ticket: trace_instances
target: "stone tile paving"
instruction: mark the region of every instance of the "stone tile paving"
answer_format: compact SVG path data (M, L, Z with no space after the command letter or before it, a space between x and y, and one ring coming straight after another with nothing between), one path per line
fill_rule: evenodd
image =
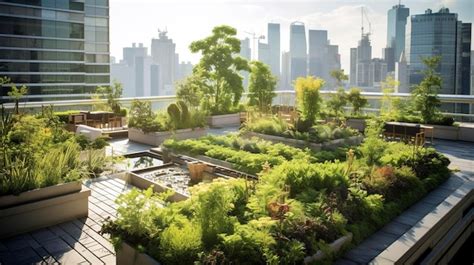
M109 216L115 218L117 206L114 202L118 195L131 189L131 186L127 184L122 180L113 178L102 177L97 179L86 181L85 185L91 189L92 193L89 199L89 214L87 218L82 218L42 229L10 238L0 240L0 264L49 264L58 262L62 264L115 264L115 253L113 247L106 237L102 236L98 233L105 218Z
M474 143L456 141L434 140L434 147L439 151L446 155L451 161L450 168L460 170L444 183L437 188L388 224L365 240L357 246L349 251L340 259L335 264L341 265L344 264L367 264L380 254L389 246L411 229L417 226L419 221L442 203L446 203L445 200L449 196L465 183L474 183ZM392 264L392 261L387 260L386 264ZM424 223L423 225L429 226L433 224ZM379 264L384 261L378 259ZM422 229L414 229L420 232Z

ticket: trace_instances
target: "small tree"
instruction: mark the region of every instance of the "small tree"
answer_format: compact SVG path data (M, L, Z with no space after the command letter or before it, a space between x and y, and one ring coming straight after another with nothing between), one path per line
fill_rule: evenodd
M432 121L436 117L438 113L438 109L440 105L440 101L437 94L441 88L442 82L442 78L436 71L441 59L440 55L432 57L422 58L422 61L426 68L423 72L424 78L419 85L418 84L412 92L412 100L415 110L420 112L422 119L424 123L428 123Z
M352 115L357 115L361 113L361 109L367 105L368 103L367 99L365 98L361 95L361 90L358 88L354 87L350 89L350 90L347 97L348 102L352 105Z
M96 94L100 95L101 98L103 98L107 99L107 108L114 112L116 114L120 115L121 113L121 105L118 99L122 96L123 91L123 87L121 83L115 80L114 79L113 85L109 86L101 86L97 87L96 92Z
M330 95L330 98L327 103L328 107L330 107L334 113L336 117L340 117L343 116L344 110L345 105L346 107L347 101L347 95L344 89L345 88L339 87L336 93Z
M336 83L337 87L341 87L343 82L343 81L348 80L348 75L346 75L344 74L344 70L340 69L341 70L333 70L330 72L330 76L336 80Z
M381 85L383 96L381 102L380 113L382 118L386 120L395 120L399 119L401 115L399 108L400 102L400 98L390 95L395 92L395 89L398 85L398 81L394 80L394 77L388 76L385 81Z
M28 88L24 85L19 88L15 85L16 84L11 83L11 79L7 77L0 77L0 85L9 84L11 84L11 88L9 92L7 92L7 95L13 99L15 105L14 112L15 114L19 114L19 103L22 97L28 93Z
M200 74L192 74L177 84L177 91L176 93L178 100L184 101L188 106L195 108L199 106L202 99L202 87L206 86L205 81Z
M224 113L229 112L232 106L237 106L241 98L243 92L242 77L238 72L244 70L248 71L249 68L247 60L239 56L240 48L240 40L235 37L237 33L236 29L229 26L222 25L214 28L211 36L191 43L190 48L191 52L195 53L200 52L202 56L197 66L193 69L193 73L201 76L205 81L206 85L202 87L204 107L212 113Z
M249 83L249 105L253 106L257 106L261 112L268 112L271 108L272 103L273 99L276 95L274 92L277 81L276 77L272 75L271 71L269 67L263 63L259 61L252 61L250 64L250 70L251 68Z
M298 109L302 116L304 120L310 121L311 123L315 122L316 118L320 111L321 100L320 91L324 84L324 79L316 78L312 76L306 77L300 77L296 79L295 85L297 105Z

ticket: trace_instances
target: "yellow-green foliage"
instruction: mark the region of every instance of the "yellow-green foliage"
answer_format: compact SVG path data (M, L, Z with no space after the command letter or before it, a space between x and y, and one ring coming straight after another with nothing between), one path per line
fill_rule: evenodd
M320 110L321 100L320 91L324 84L324 80L319 78L310 76L306 77L299 77L295 82L295 87L298 110L301 112L303 118L312 122L314 122Z

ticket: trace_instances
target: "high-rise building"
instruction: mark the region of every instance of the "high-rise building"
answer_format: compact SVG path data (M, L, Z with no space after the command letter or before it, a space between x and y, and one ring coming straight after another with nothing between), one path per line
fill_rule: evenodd
M123 50L123 59L125 63L131 66L135 65L135 58L138 57L146 57L148 53L148 48L143 46L143 43L139 43L137 48L136 43L132 43L132 47L124 47Z
M349 82L351 86L356 86L357 84L357 70L356 72L357 66L357 48L351 48L350 51L350 67Z
M455 93L465 95L470 95L471 89L470 82L471 62L471 58L470 54L471 50L471 27L472 29L471 23L461 23L461 37L460 44L461 48L460 55L461 59L460 74L461 74L460 81L460 85ZM457 104L457 112L464 113L469 113L469 104Z
M284 51L283 53L282 51L282 70L280 86L281 90L291 90L291 83L290 62L291 58L290 57L290 52L288 52Z
M395 69L395 62L397 61L395 58L394 48L392 48L386 47L388 48L383 48L382 51L383 60L387 63L387 71L389 72L393 72ZM399 59L398 57L397 59Z
M193 66L191 62L184 62L184 61L180 63L179 62L177 70L178 74L176 79L177 81L185 79L187 77L192 74L193 68Z
M28 94L25 98L31 101L53 100L58 99L90 98L90 93L94 92L97 86L110 85L109 48L109 5L107 0L95 1L25 1L14 1L0 0L0 76L8 76L15 85L28 85ZM7 95L9 85L0 91L0 101L11 101Z
M388 50L386 56L395 59L393 60L388 60L384 58L387 62L387 67L389 71L393 71L394 67L395 61L399 59L403 50L405 49L405 39L407 19L409 15L409 9L403 5L395 5L388 11L387 16L387 48L393 48L393 50Z
M403 50L400 58L398 62L396 62L395 69L395 74L394 78L397 82L398 80L397 88L397 92L402 93L409 93L409 71L404 51Z
M471 91L470 95L474 95L474 51L471 51ZM471 104L470 107L471 111L469 112L472 114L474 114L474 104Z
M326 61L327 63L324 75L327 82L328 87L331 88L335 88L337 84L336 81L330 74L333 71L342 69L341 68L340 55L338 51L338 45L327 45L327 53L326 57L327 59Z
M328 46L328 35L326 30L311 30L311 28L308 32L308 43L309 41L308 47L309 75L326 79L328 78L327 74L328 64L327 66Z
M248 60L251 60L251 55L250 40L249 38L245 38L245 39L240 40L240 56ZM241 71L240 73L243 77L243 85L244 89L247 89L248 85L248 81L249 73L246 71Z
M467 55L469 53L471 45L471 24L460 21L456 13L450 13L448 8L442 8L436 14L429 9L423 14L411 15L410 24L407 28L407 34L406 55L408 63L410 66L410 84L419 84L423 78L422 72L425 68L422 62L422 58L437 56L441 56L441 61L437 69L443 80L440 94L467 94L469 91L469 85L468 76L470 65L470 60ZM451 108L447 110L453 110L453 105L445 107Z
M151 64L150 69L150 96L158 96L160 95L159 84L160 70L160 66L157 64Z
M298 22L293 22L290 26L290 82L294 81L298 77L305 77L307 74L307 51L306 38L305 27L304 23Z
M370 86L369 75L370 68L370 64L372 57L372 49L369 37L369 34L364 34L359 42L357 49L357 54L356 77L356 85L366 87Z
M269 65L271 69L273 75L277 76L279 79L280 75L280 24L276 23L268 23L268 33L267 31L268 37L269 60Z
M159 39L154 38L152 39L151 50L151 55L153 59L153 63L159 65L160 72L159 83L160 90L166 91L165 94L173 93L173 87L175 79L176 73L176 69L177 59L175 49L176 49L175 44L167 35L167 31L159 31Z
M377 58L373 58L370 62L369 67L369 86L376 86L376 87L380 86L380 83L384 81L387 75L387 66L386 62L382 59Z
M269 44L260 42L258 42L258 60L266 64L270 67L271 60L270 57L270 51Z

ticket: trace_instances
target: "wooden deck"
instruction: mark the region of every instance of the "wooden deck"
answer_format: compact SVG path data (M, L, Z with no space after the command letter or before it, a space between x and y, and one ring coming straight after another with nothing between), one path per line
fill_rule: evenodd
M98 234L104 219L108 216L115 217L117 207L114 202L118 195L131 189L131 186L127 184L122 180L113 178L103 177L88 181L84 184L91 189L92 193L89 199L89 217L83 218L49 227L29 233L24 234L0 241L0 264L49 264L57 262L64 264L115 264L115 253L113 247L107 238Z

